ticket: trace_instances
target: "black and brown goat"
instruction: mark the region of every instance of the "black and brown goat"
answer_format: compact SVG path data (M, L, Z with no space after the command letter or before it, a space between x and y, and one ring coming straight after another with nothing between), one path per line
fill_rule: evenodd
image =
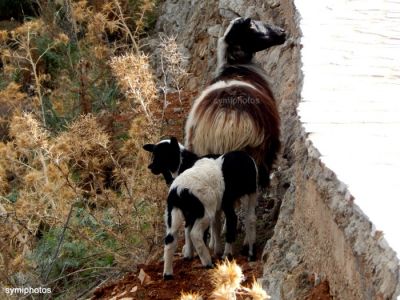
M264 70L253 63L253 57L256 52L264 50L272 46L284 43L286 36L282 29L249 19L237 18L231 22L224 35L218 42L218 60L217 75L195 101L189 114L185 129L185 147L200 156L211 154L222 154L230 151L245 150L254 158L259 166L261 187L267 187L269 179L269 173L280 149L280 119L276 103L268 84Z

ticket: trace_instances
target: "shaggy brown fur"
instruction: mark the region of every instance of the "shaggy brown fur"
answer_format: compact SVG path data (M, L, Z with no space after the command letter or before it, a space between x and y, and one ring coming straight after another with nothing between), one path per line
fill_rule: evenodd
M211 86L221 81L239 80L250 85L235 85L219 88L203 94L195 101L186 126L186 147L198 155L219 154L235 150L244 150L254 157L258 164L264 164L269 171L280 148L279 134L280 120L275 101L265 79L255 72L245 67L233 66L227 68L216 78L212 82Z

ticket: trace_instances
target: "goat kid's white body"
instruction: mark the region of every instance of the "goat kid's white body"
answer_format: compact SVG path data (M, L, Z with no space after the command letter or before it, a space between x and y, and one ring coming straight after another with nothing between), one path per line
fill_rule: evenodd
M190 168L181 173L171 184L170 191L176 188L179 194L183 189L187 189L203 203L206 216L211 219L215 217L215 212L220 209L222 198L225 188L224 180L222 172L222 165L223 159L219 158L215 159L204 158L197 161L192 168Z
M185 228L185 258L191 258L195 249L201 260L203 266L212 266L211 256L204 242L203 237L204 232L210 225L213 226L216 215L221 209L221 204L225 187L222 171L222 166L223 158L213 159L204 158L196 162L193 167L186 170L175 178L169 190L177 189L178 196L185 189L189 190L191 194L197 197L204 207L204 216L196 220L191 230ZM174 239L172 243L165 245L164 252L164 275L172 275L173 271L172 263L174 254L177 246L177 232L184 222L184 217L182 211L178 208L173 208L171 214L171 227L168 227L168 222L166 222L167 226L167 235L171 235Z

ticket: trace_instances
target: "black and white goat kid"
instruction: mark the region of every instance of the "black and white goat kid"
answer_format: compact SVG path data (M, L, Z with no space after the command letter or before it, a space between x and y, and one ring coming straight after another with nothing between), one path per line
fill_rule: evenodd
M184 258L193 258L193 246L201 260L203 266L208 267L212 266L212 260L203 238L205 232L210 225L211 227L212 244L216 255L220 255L222 251L222 245L220 240L221 226L221 212L224 212L226 219L226 236L224 256L229 256L233 255L232 243L236 240L237 217L235 211L235 203L240 200L245 211L245 222L246 234L244 243L248 248L249 259L254 260L254 245L256 237L256 223L255 208L257 201L257 183L258 171L255 161L246 153L242 151L233 151L215 158L207 157L200 158L193 153L183 148L174 137L155 144L146 144L143 149L153 153L153 161L148 167L155 175L162 174L168 184L172 181L169 192L166 211L166 220L167 234L165 239L164 262L164 277L167 279L172 277L172 258L177 246L177 232L180 226L185 222L185 237Z

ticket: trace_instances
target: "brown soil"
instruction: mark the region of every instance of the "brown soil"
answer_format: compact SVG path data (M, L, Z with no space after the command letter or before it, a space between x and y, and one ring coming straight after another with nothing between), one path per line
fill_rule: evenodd
M333 299L330 295L330 290L328 281L323 281L312 289L308 295L305 300L329 300Z
M147 284L142 285L138 277L139 272L135 274L134 273L128 274L120 280L98 289L94 292L94 296L90 299L110 299L117 300L125 298L127 299L157 299L161 300L174 299L178 299L182 292L197 292L203 296L203 299L208 299L213 287L210 278L210 274L211 270L203 268L198 258L189 261L185 261L180 257L175 259L174 264L174 280L164 281L162 276L163 266L163 262L156 262L152 264L137 266L144 270L146 274L150 276L151 281ZM253 279L261 276L262 269L262 265L260 261L248 263L246 258L241 257L236 261L241 267L245 277L243 285L248 286L252 283Z
M181 92L180 96L177 92L167 94L166 98L168 103L164 113L162 135L171 136L177 137L179 141L183 144L184 128L185 123L191 107L192 102L195 98L197 96L197 92ZM159 100L156 104L158 107L152 111L154 111L154 116L158 119L162 119L162 108L164 100L162 95Z

